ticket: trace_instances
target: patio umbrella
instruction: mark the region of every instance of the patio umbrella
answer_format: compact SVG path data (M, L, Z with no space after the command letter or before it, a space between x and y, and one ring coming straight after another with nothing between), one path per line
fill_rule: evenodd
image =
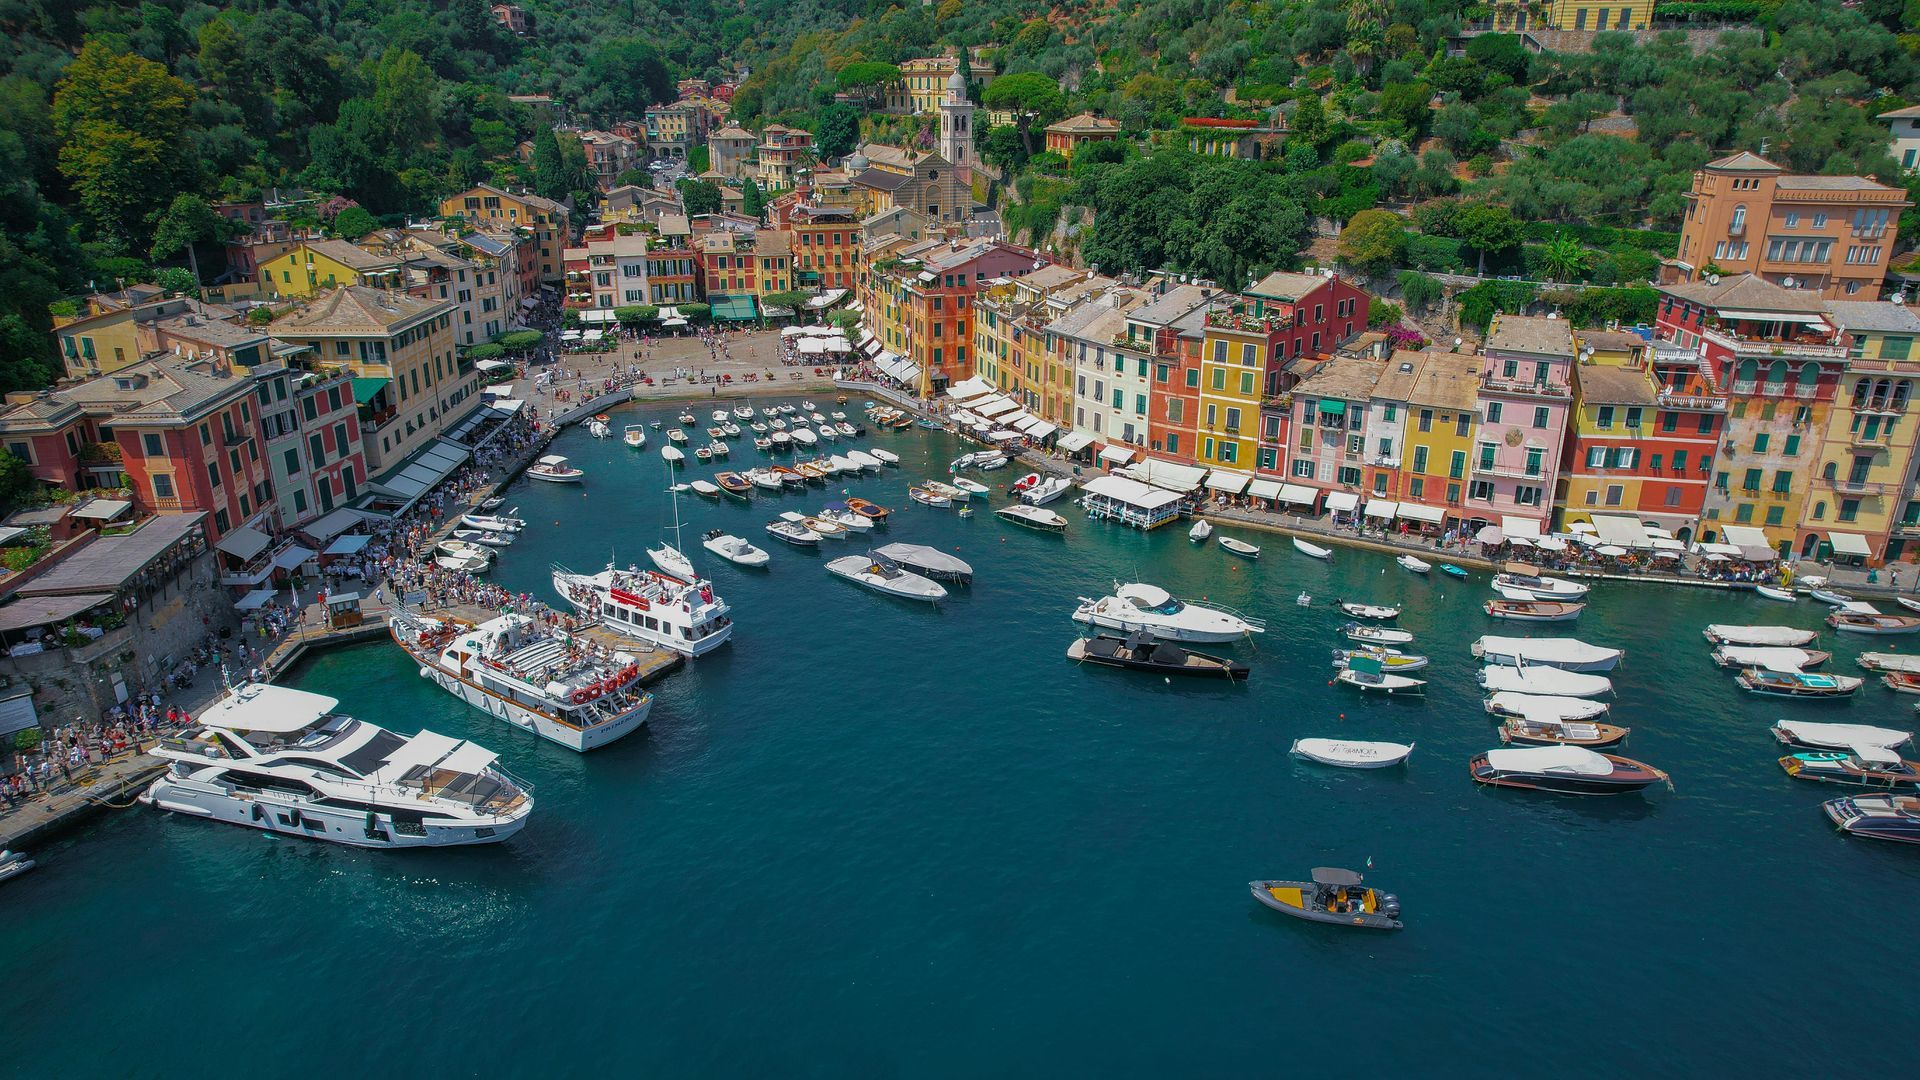
M1597 536L1582 532L1577 532L1571 537L1575 542L1588 547L1593 547L1598 546L1600 542Z
M1520 536L1507 537L1507 542L1516 547L1531 547L1535 545L1529 538Z
M1597 554L1614 557L1623 556L1628 554L1627 549L1614 545L1604 545L1595 549Z
M1477 541L1484 544L1500 544L1506 539L1501 529L1496 526L1489 525L1482 528L1476 536Z
M1654 550L1651 557L1655 559L1661 559L1676 560L1682 557L1680 552L1667 549Z
M1534 546L1544 550L1553 551L1565 551L1567 546L1566 541L1556 536L1545 536L1534 541Z
M1588 522L1578 522L1570 524L1567 528L1570 532L1586 534L1592 534L1597 533L1597 528Z
M1728 556L1716 552L1709 554L1704 557L1705 561L1712 562L1724 562L1731 561Z

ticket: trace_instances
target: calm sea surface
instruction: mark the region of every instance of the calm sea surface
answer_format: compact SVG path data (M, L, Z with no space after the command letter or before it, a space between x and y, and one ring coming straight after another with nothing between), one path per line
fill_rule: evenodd
M241 1071L253 1076L547 1075L618 1069L652 1075L1221 1075L1233 1070L1386 1068L1403 1075L1516 1071L1577 1076L1809 1075L1906 1067L1920 850L1837 836L1818 808L1842 790L1786 779L1767 725L1781 715L1914 726L1909 700L1872 683L1852 704L1824 705L1751 698L1711 663L1699 629L1709 621L1817 623L1819 610L1700 590L1606 585L1570 634L1628 650L1612 718L1634 728L1626 753L1672 772L1677 790L1598 800L1483 789L1467 777L1468 757L1497 744L1466 647L1479 634L1517 632L1480 614L1486 579L1414 578L1380 555L1342 550L1326 565L1294 554L1284 539L1244 532L1267 556L1249 565L1170 527L1148 535L1090 522L1069 504L1066 539L911 505L905 491L965 448L946 435L919 431L868 439L903 456L903 467L833 486L897 509L882 539L933 543L973 562L977 581L931 611L830 578L820 564L861 540L800 552L760 531L779 508L819 509L822 491L719 504L683 497L687 549L736 609L733 645L659 684L650 731L583 757L496 723L435 690L390 643L322 655L292 680L385 727L477 738L536 788L537 811L517 839L492 849L362 852L131 809L35 852L43 866L0 891L8 1073L93 1077ZM569 432L557 447L590 473L584 489L520 483L510 497L531 524L494 577L552 600L547 566L639 562L670 516L657 431L637 454L616 438L621 423L672 415L657 408L617 415L613 440ZM1182 684L1069 664L1072 607L1118 580L1144 580L1268 619L1258 644L1226 647L1255 667L1246 687ZM1327 681L1339 597L1406 604L1401 623L1434 658L1426 701L1373 701ZM1245 882L1371 861L1370 882L1401 895L1409 928L1380 935L1299 923L1257 906ZM1300 764L1286 751L1302 735L1417 741L1407 768L1371 774ZM772 550L771 571L743 571L697 549L699 532L717 525ZM1863 640L1824 638L1846 673ZM735 468L761 457L736 439Z

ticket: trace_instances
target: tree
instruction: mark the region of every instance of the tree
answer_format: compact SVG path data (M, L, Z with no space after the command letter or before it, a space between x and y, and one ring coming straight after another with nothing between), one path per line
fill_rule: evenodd
M860 97L871 104L881 99L887 86L900 82L902 76L899 68L892 64L864 61L856 61L841 68L836 77L836 84L841 91Z
M767 294L761 298L763 312L767 307L782 308L792 311L799 311L809 298L805 292L791 290Z
M1354 216L1340 233L1338 251L1340 261L1368 276L1381 273L1397 266L1406 246L1406 231L1398 216L1386 210L1364 210Z
M26 462L8 451L0 450L0 508L11 509L20 505L38 486Z
M613 182L615 187L627 186L652 187L653 174L649 170L642 168L634 168L625 170L618 174Z
M188 258L192 279L189 289L197 288L201 280L195 249L195 244L222 239L231 234L234 223L219 214L204 198L188 193L180 193L157 220L150 252L152 259L162 260L176 256L184 249Z
M497 339L497 343L509 350L515 352L523 352L534 347L544 338L540 331L528 329L512 331L503 334Z
M1492 205L1478 204L1462 207L1454 216L1453 226L1459 238L1476 249L1478 256L1478 274L1484 276L1486 255L1490 251L1497 252L1509 250L1521 243L1523 232L1520 223L1507 208Z
M1057 118L1064 109L1064 99L1057 81L1037 72L1025 72L998 77L982 92L982 104L989 109L1012 111L1017 118L1017 128L1028 154L1035 152L1033 125L1036 121L1043 125Z
M613 308L615 318L621 325L631 328L658 315L658 308L650 305L629 305Z
M1444 286L1436 279L1417 271L1407 270L1399 273L1398 282L1407 309L1416 312L1423 311L1444 296Z
M833 103L822 108L819 113L815 133L815 141L818 152L823 158L837 158L849 154L857 144L859 136L859 112L851 106L843 103Z
M1470 38L1466 51L1467 58L1477 62L1491 72L1504 75L1514 84L1527 83L1531 58L1518 36L1513 34L1488 34Z
M710 305L703 303L688 303L677 305L677 308L683 317L691 321L696 321L707 318L711 311Z
M60 143L59 167L75 191L82 210L114 249L125 252L148 234L149 224L190 176L191 155L183 152L194 91L155 62L113 50L100 38L92 38L68 67L56 87L52 107L53 128Z
M336 236L349 240L356 240L373 232L379 227L378 222L371 213L359 206L351 206L341 211L335 218L333 224L333 231Z
M534 136L532 158L535 192L543 197L557 200L565 198L567 188L564 165L556 133L550 128L543 128Z
M748 177L741 183L742 199L742 213L757 220L763 217L766 205L765 198L755 178Z
M593 100L596 110L615 116L634 116L642 114L649 105L672 100L674 89L673 78L657 49L651 44L636 38L616 38L605 42L589 58L584 72L598 93Z
M722 207L722 196L718 187L711 182L697 179L684 179L678 184L685 212L690 216L719 213Z
M1431 114L1430 101L1433 89L1426 83L1416 82L1388 85L1381 92L1375 112L1383 118L1397 123L1408 136L1416 136L1426 125Z
M199 282L196 274L192 271L179 267L161 267L155 273L154 284L171 294L184 295L197 292Z
M1576 281L1587 271L1589 263L1588 252L1575 240L1561 233L1543 247L1540 254L1540 266L1550 280L1562 282Z

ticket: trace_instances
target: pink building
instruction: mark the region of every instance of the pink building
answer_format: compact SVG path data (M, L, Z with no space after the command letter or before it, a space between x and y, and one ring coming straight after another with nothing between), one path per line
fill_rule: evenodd
M1555 317L1495 316L1485 345L1477 397L1480 420L1471 465L1466 506L1470 528L1477 523L1500 525L1508 535L1535 536L1550 530L1563 441L1572 404L1571 375L1576 350L1568 323Z

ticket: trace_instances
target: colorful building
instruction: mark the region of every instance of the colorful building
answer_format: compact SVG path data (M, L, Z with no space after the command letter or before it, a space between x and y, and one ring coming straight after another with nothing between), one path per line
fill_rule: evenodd
M1403 365L1413 365L1411 383L1396 379L1387 396L1376 386L1376 397L1383 406L1404 403L1399 486L1389 492L1400 504L1400 517L1426 525L1458 526L1470 516L1465 501L1471 456L1474 448L1479 394L1480 358L1469 353L1395 352L1390 362L1392 372L1400 372Z
M1627 0L1615 3L1604 0L1547 0L1543 3L1520 0L1496 0L1481 26L1506 33L1531 29L1584 32L1647 30L1654 13L1654 0Z
M1046 151L1057 154L1070 162L1079 149L1092 143L1117 140L1120 136L1121 125L1116 121L1096 116L1088 112L1083 112L1048 125L1044 130Z
M1191 462L1199 450L1198 426L1207 308L1212 289L1192 284L1174 285L1161 278L1150 290L1151 299L1128 312L1128 341L1147 347L1153 360L1153 383L1149 401L1147 450L1153 455Z
M799 203L791 207L783 227L792 234L792 248L794 289L851 289L855 287L861 263L862 235L858 217L852 208Z
M443 200L440 207L441 216L492 231L504 228L526 228L533 232L537 254L538 275L541 282L558 283L564 279L564 251L571 238L570 211L561 203L525 192L517 193L483 184Z
M974 298L990 278L1022 276L1040 264L1034 252L993 239L959 241L930 240L902 246L869 269L860 296L868 326L885 350L901 357L921 369L919 395L928 397L975 373L971 354Z
M945 99L947 85L952 75L960 71L960 61L952 56L909 59L900 64L902 78L886 90L885 103L886 111L904 113L931 113L937 111ZM992 65L970 59L967 73L975 83L984 83L994 76Z
M1285 413L1279 434L1286 440L1286 475L1288 483L1327 493L1325 507L1337 513L1358 515L1367 490L1364 486L1370 424L1381 419L1371 411L1375 388L1388 369L1388 361L1367 357L1333 356L1323 361L1290 391L1283 402ZM1397 430L1393 422L1382 422L1383 431Z
M1814 505L1801 517L1796 549L1804 555L1890 562L1907 556L1920 533L1920 506L1914 499L1917 425L1907 416L1920 363L1913 347L1920 334L1920 316L1903 305L1884 302L1828 301L1829 322L1847 337L1848 357L1814 465ZM1831 515L1814 516L1822 499L1832 502ZM1831 529L1821 530L1822 519L1832 521Z
M1568 323L1555 317L1495 316L1485 346L1477 412L1480 422L1470 469L1468 496L1469 526L1481 522L1498 525L1511 536L1541 535L1549 530L1572 397L1571 374L1576 353Z

